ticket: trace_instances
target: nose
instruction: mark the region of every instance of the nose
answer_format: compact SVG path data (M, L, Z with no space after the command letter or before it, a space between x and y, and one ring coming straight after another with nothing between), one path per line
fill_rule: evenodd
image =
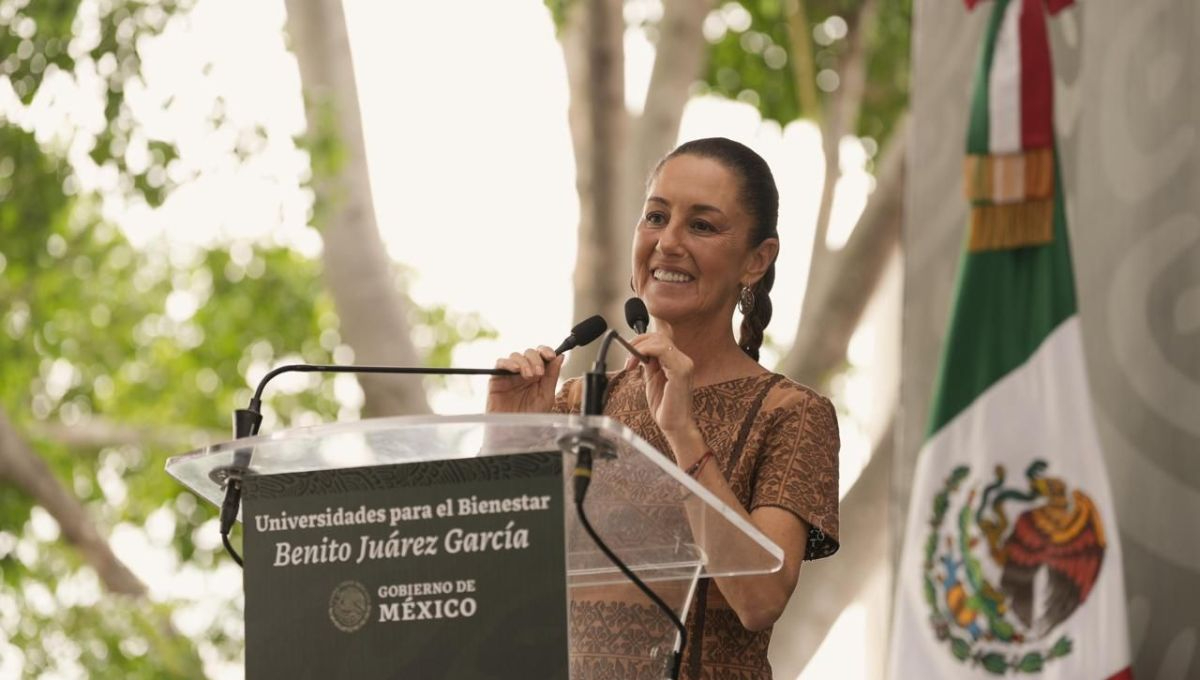
M682 220L672 220L669 224L660 231L656 247L659 252L665 255L682 254L682 236L684 226Z

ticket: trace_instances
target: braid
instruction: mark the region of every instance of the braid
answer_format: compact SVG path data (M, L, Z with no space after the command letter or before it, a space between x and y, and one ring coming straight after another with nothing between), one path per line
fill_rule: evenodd
M764 275L752 288L755 298L754 305L749 314L745 315L741 324L738 343L741 349L755 361L759 361L759 351L764 338L764 332L772 317L773 307L769 294L775 277L775 265L773 261Z

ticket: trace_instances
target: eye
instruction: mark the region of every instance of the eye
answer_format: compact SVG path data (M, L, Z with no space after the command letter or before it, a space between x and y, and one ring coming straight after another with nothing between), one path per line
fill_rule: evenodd
M649 213L645 216L645 220L648 224L656 226L663 226L668 222L667 217L661 212L655 211Z
M716 231L716 228L711 224L702 220L697 220L692 223L692 229L698 232L705 233L711 233Z

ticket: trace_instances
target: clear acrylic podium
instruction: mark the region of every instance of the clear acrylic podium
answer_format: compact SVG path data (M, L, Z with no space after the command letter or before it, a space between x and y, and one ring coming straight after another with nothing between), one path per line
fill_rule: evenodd
M169 459L166 471L194 492L219 506L224 496L219 471L236 463L247 468L249 475L266 475L563 450L565 497L563 519L566 539L567 585L570 603L599 600L648 601L624 577L580 527L572 499L570 471L575 463L572 445L585 432L605 450L595 457L592 479L585 506L591 524L614 552L685 620L698 578L758 574L776 571L782 564L782 549L628 428L608 417L527 414L383 418L289 430L219 444ZM647 663L660 664L664 675L678 634L663 616L663 624L636 646ZM604 650L578 645L571 634L571 668L577 668L576 655L604 655ZM577 670L571 678L582 680Z

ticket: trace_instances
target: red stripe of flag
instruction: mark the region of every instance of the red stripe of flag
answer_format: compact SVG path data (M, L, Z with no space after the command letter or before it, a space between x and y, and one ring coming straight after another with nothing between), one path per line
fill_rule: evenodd
M1051 15L1055 15L1063 9L1075 3L1074 0L1046 0L1046 5L1048 10ZM980 0L969 0L969 2L977 2Z
M1046 21L1043 4L1046 0L1021 0L1023 4L1019 19L1019 32L1021 68L1021 123L1022 149L1028 149L1049 147L1053 145L1053 77Z
M1051 15L1055 15L1063 9L1074 4L1075 0L1045 0L1046 7ZM965 4L968 10L972 10L984 0L965 0Z

